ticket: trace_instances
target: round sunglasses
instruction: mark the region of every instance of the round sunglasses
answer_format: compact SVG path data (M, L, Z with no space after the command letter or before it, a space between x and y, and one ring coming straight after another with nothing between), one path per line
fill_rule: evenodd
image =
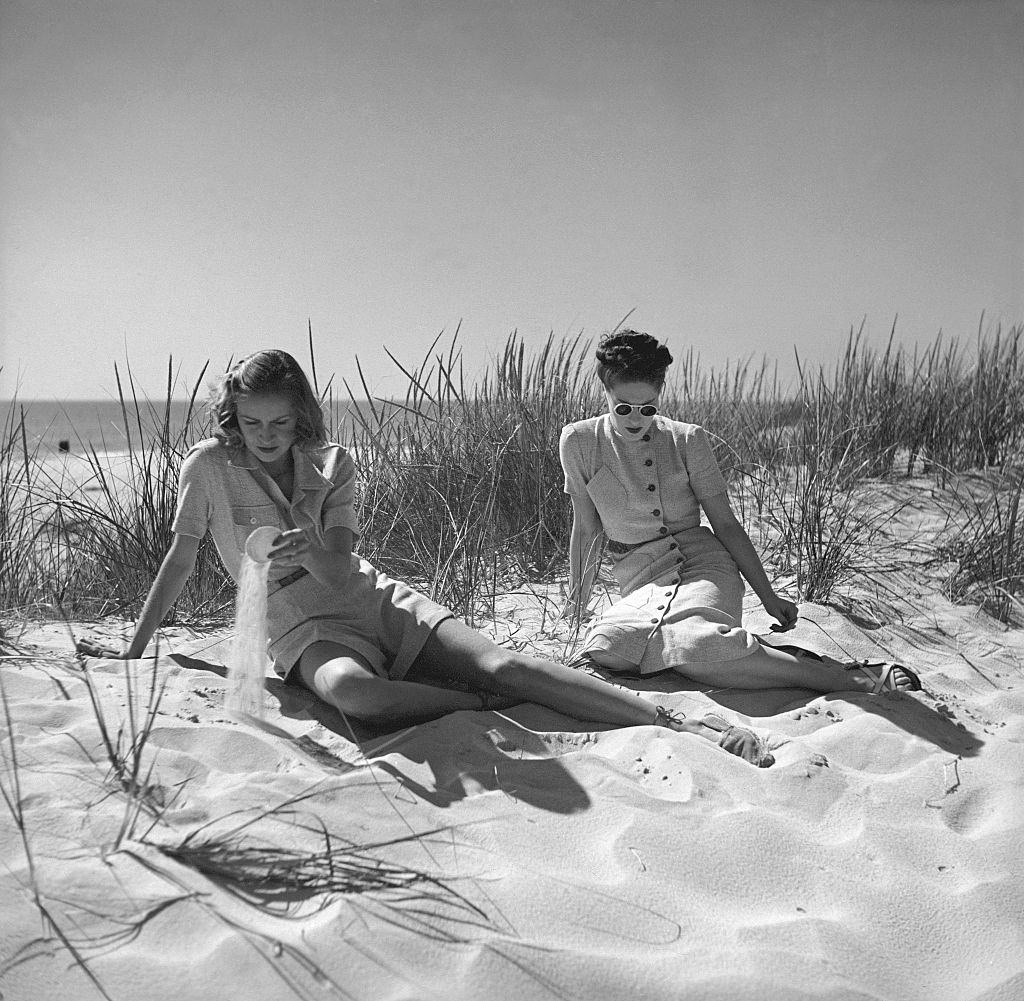
M638 411L640 415L646 418L654 416L658 413L657 407L651 404L641 405L632 405L621 403L614 406L613 411L616 415L623 417L630 416L634 411Z

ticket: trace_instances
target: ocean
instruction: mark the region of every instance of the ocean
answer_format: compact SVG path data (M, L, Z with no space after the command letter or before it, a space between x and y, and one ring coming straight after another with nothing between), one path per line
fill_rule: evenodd
M14 415L15 425L20 419L20 413L24 412L26 437L30 451L35 450L42 457L63 452L78 455L87 454L90 449L108 453L124 453L138 448L141 442L149 443L155 435L155 429L163 419L165 403L139 402L142 414L141 434L133 407L128 410L128 429L118 400L73 400L19 399L13 403L19 409ZM328 427L338 428L341 436L347 434L346 417L353 404L335 401ZM171 402L170 417L172 428L180 427L189 404L184 399ZM0 420L5 428L11 427L11 400L0 400ZM206 403L198 406L201 421L205 416Z
M43 455L60 451L82 454L93 448L99 452L125 452L140 446L140 433L133 411L129 411L130 424L127 433L120 403L115 400L18 400L13 404L19 408L13 418L16 423L24 412L25 432L30 450L36 449ZM163 415L150 417L147 404L143 404L142 440L147 442L153 437L153 427ZM180 426L187 408L187 401L173 401L171 405L171 426ZM0 412L9 428L12 401L0 401ZM66 448L61 447L62 442L67 444Z

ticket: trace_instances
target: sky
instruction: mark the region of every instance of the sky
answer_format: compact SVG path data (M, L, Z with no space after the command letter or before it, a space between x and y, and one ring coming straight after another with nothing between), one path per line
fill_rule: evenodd
M600 337L623 319L713 366L744 357L831 362L851 329L864 323L869 343L884 343L892 324L907 345L1024 320L1024 0L777 0L432 2L268 0L0 0L0 398L107 398L126 359L140 385L160 394L170 356L186 381L261 347L279 346L306 360L308 324L312 325L319 373L355 382L357 357L372 392L388 396L406 385L386 349L408 367L420 364L437 334L459 332L466 372L479 373L515 330L531 348L550 335Z

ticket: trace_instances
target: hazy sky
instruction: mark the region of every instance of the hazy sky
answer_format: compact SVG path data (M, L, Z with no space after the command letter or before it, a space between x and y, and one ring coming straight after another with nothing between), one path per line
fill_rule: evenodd
M305 358L306 322L313 324L319 368L352 378L357 354L376 392L400 386L383 348L414 364L438 332L461 323L466 362L472 371L516 328L533 344L551 332L599 336L633 308L632 324L714 363L745 355L832 357L849 328L866 315L871 340L883 341L896 313L903 340L931 340L939 330L972 338L981 315L1008 325L1024 318L1024 0L778 0L434 2L0 0L0 396L104 397L113 390L113 363L127 357L144 386L159 391L170 353L189 375L260 347L282 346Z

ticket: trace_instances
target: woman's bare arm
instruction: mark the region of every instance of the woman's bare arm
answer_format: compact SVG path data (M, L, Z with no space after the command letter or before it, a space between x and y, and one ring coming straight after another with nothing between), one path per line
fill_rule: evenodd
M596 509L589 498L571 495L573 510L573 524L570 537L569 556L569 588L566 607L562 614L571 619L581 619L587 607L598 568L602 525Z
M776 618L784 630L795 626L798 615L797 605L775 593L768 578L761 561L746 532L734 515L726 493L720 493L701 502L714 534L729 552L743 576L747 580L769 614Z
M154 633L176 600L195 567L200 539L175 534L171 545L160 566L135 626L133 637L127 649L120 651L86 640L80 641L77 647L80 652L90 656L130 659L140 659Z

